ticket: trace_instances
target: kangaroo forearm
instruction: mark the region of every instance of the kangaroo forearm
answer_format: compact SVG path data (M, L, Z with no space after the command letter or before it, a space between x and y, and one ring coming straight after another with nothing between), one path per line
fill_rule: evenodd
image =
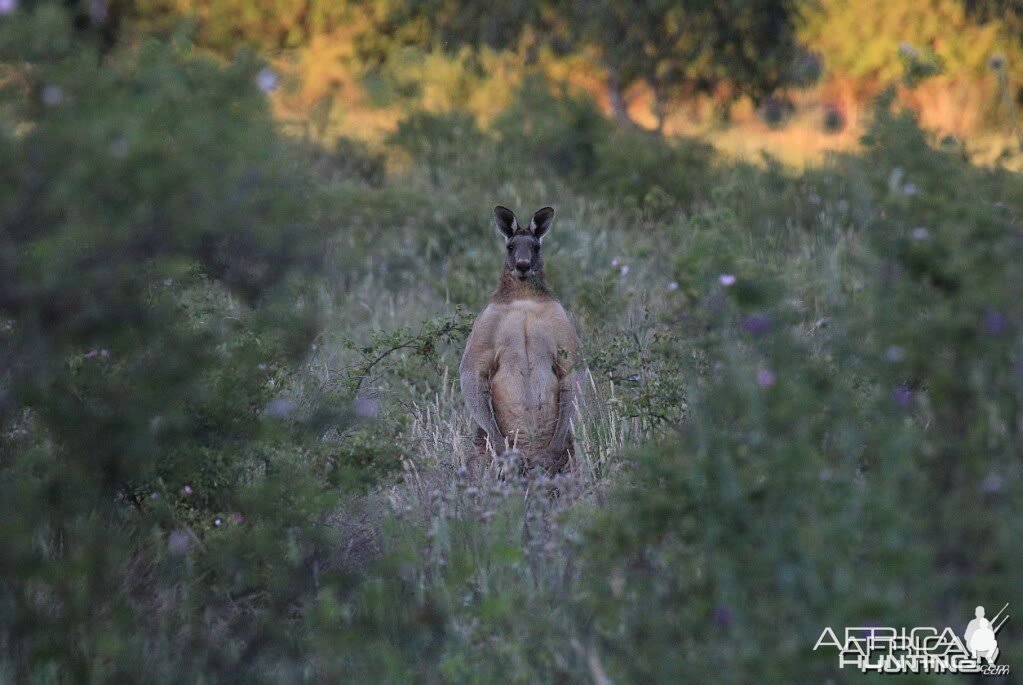
M552 451L560 451L565 448L573 414L574 413L575 385L573 378L569 377L562 381L559 393L559 407L557 424L549 446Z
M468 373L462 375L461 381L462 389L470 415L476 423L486 431L492 442L503 441L503 436L494 415L491 399L489 383L477 374Z
M504 437L494 416L492 408L488 400L484 407L477 411L470 412L477 424L483 428L496 448L499 446L498 443L503 443Z

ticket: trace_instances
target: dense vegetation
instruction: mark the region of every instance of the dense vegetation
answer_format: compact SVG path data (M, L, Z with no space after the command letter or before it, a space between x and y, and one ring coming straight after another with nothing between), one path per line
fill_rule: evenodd
M971 165L962 143L929 134L883 90L860 150L795 173L770 159L754 164L724 159L700 141L662 137L611 122L587 97L535 71L485 127L470 111L412 112L380 146L341 136L324 149L312 125L305 136L283 136L266 99L279 75L245 50L229 61L192 42L273 49L243 27L221 34L172 28L160 7L132 6L151 37L115 38L61 3L0 4L0 293L0 682L333 682L869 682L811 647L825 625L961 625L977 604L1009 602L1023 591L1023 334L1023 184L1017 173ZM487 220L497 201L524 213L549 203L559 212L545 248L550 284L575 317L584 342L590 392L577 425L579 469L552 482L540 475L504 480L464 472L472 429L452 378L472 318L497 280L501 248ZM326 5L296 24L318 28L333 21ZM278 19L287 2L245 20ZM206 3L235 17L232 3Z
M488 118L506 105L524 71L539 68L601 97L620 123L686 132L695 118L711 128L751 109L773 126L792 121L800 109L811 121L800 125L834 134L849 126L858 134L877 94L897 80L914 86L899 93L899 102L917 111L926 127L962 137L990 129L1011 130L1023 98L1023 18L1019 2L1004 0L723 0L688 2L647 1L515 0L487 3L446 0L323 1L319 0L142 0L137 3L112 2L103 33L133 35L138 30L169 35L188 26L198 44L229 57L244 48L260 49L302 84L283 99L304 116L312 107L343 124L357 100L390 113L416 107L469 109ZM75 2L86 16L92 3Z

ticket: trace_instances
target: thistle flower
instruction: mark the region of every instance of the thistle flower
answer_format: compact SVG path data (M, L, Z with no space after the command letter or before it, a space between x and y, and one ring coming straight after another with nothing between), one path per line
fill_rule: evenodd
M886 349L885 356L888 361L894 363L902 362L905 358L905 350L901 347L897 345L891 345Z
M0 15L7 15L13 13L17 9L18 5L18 0L0 0Z
M276 72L269 67L265 67L258 72L256 79L258 86L265 94L276 90L279 85L279 78Z
M743 319L742 324L742 328L751 334L759 336L767 333L771 327L771 322L768 316L761 314L751 314Z
M992 471L985 476L980 485L980 489L983 494L996 494L1002 490L1004 485L1004 478L999 474Z
M59 104L63 101L64 95L63 89L59 86L55 85L46 85L42 90L41 97L44 104L51 107Z
M764 367L759 369L756 374L756 381L758 386L763 389L766 389L774 385L776 381L775 373L769 368Z
M720 275L718 280L721 285L726 287L730 287L736 283L736 278L733 274L725 273Z
M907 408L911 406L913 398L913 392L906 384L901 384L895 388L892 393L893 399L900 407Z
M726 606L718 604L714 609L712 613L712 618L715 624L724 627L731 626L733 618L732 611Z
M1005 315L996 310L989 310L985 315L983 322L984 331L991 335L996 335L1002 333L1005 329L1007 324Z

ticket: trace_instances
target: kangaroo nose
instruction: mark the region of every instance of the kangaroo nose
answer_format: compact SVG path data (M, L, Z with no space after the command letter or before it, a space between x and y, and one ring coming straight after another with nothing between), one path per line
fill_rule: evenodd
M530 266L530 260L516 260L516 268L520 271L525 272L529 270Z

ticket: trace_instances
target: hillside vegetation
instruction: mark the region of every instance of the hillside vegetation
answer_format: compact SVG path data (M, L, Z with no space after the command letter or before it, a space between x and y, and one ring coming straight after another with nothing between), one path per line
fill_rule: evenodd
M506 103L489 118L458 108L400 110L385 137L324 136L325 119L282 122L273 115L281 77L256 53L210 54L217 34L162 31L109 45L102 32L77 26L65 5L24 1L0 17L0 682L704 682L878 682L811 648L826 625L962 625L977 604L999 605L1023 593L1023 194L1020 175L998 166L974 166L965 143L927 131L893 88L880 91L857 152L835 153L797 172L772 158L737 162L698 139L662 136L613 121L588 97L537 70L509 86ZM589 391L576 424L578 468L566 476L503 478L464 470L473 430L457 387L457 364L473 317L498 281L502 247L489 219L497 202L524 214L549 203L558 211L544 250L549 283L574 318L583 341Z

